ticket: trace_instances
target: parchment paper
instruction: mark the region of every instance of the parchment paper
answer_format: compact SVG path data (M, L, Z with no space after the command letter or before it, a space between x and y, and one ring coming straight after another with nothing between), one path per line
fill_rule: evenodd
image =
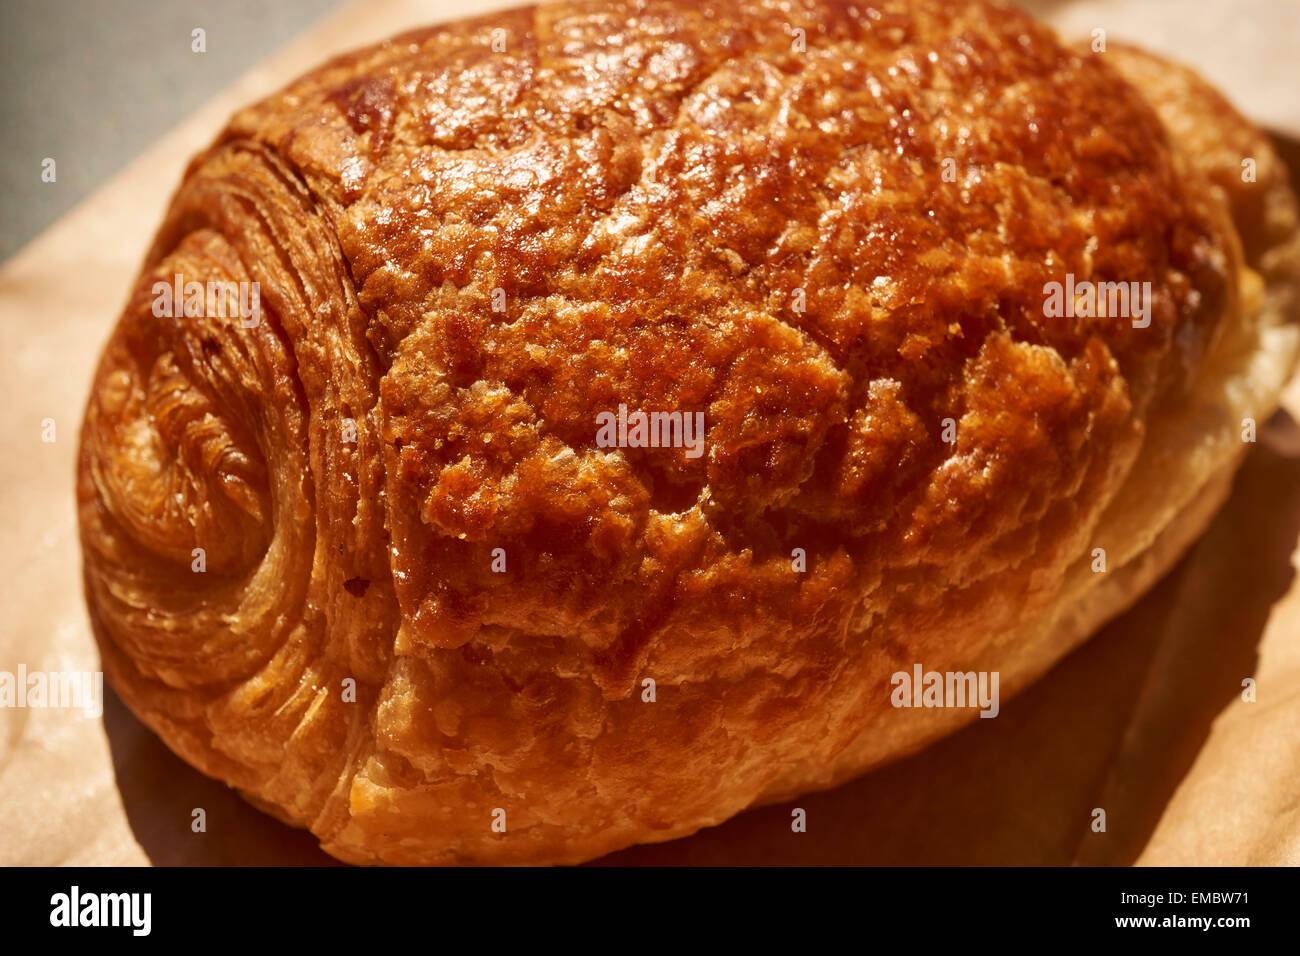
M1231 499L1201 541L1156 589L990 720L983 720L911 758L838 788L749 813L687 839L615 853L607 863L1300 864L1300 424L1300 380L1240 471ZM73 463L80 417L93 364L185 161L210 140L233 110L273 90L329 55L418 25L513 5L509 2L379 0L347 6L220 95L0 269L0 598L0 670L98 670L98 657L84 612L74 514ZM102 719L66 709L0 709L0 864L321 864L330 862L309 834L282 825L182 762L130 715L106 686ZM1221 86L1250 116L1283 134L1300 137L1294 49L1300 45L1300 8L1291 0L1236 2L1040 2L1025 4L1072 39L1096 29L1181 59ZM791 833L790 807L806 808L808 832ZM1092 831L1093 808L1106 809L1107 832ZM191 831L191 812L205 809L207 832ZM1241 681L1255 679L1257 701L1243 702ZM54 442L42 441L45 419L54 419Z

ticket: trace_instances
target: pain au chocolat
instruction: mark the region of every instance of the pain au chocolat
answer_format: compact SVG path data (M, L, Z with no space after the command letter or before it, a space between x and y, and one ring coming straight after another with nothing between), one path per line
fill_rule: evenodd
M1200 532L1225 496L1250 426L1271 414L1296 358L1297 206L1269 140L1191 72L1131 49L1070 47L1009 5L971 0L645 0L541 5L419 31L337 58L237 116L186 171L97 369L81 435L78 500L88 602L109 680L132 710L188 762L317 837L328 853L358 863L562 863L691 833L753 806L829 786L922 746L976 716L971 707L895 707L894 673L997 673L1004 698L1023 687L1147 589ZM254 292L236 311L214 308L209 284Z

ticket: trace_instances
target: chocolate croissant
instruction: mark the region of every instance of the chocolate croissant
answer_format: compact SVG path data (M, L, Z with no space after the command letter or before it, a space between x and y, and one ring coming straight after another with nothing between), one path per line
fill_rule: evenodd
M187 170L97 368L81 434L78 498L87 598L107 677L128 706L186 760L354 863L561 863L688 834L753 806L831 786L997 710L904 690L910 675L955 674L1011 696L1150 587L1205 526L1296 362L1297 205L1269 140L1192 73L1132 49L1070 48L1006 3L933 0L604 0L536 6L420 31L335 59L235 118Z

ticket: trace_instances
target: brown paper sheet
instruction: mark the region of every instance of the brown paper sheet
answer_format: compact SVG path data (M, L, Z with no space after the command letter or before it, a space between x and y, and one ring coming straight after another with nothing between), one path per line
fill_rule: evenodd
M1263 428L1224 509L1183 561L1150 594L991 719L977 723L919 754L831 791L750 812L687 839L615 853L606 863L1300 864L1300 408L1299 380L1281 412ZM211 138L234 109L274 89L329 55L423 23L508 6L510 2L373 0L346 7L219 96L0 269L0 499L5 507L0 529L0 670L98 670L98 657L83 608L74 512L73 469L77 430L94 361L185 161ZM284 826L180 761L106 690L102 720L67 709L0 709L0 864L329 864L309 834ZM1300 102L1293 97L1292 49L1300 39L1300 12L1287 0L1189 5L1039 0L1025 4L1073 38L1097 28L1195 64L1259 122L1300 137ZM808 832L791 833L790 807L807 810ZM191 811L206 810L207 832L191 832ZM1107 832L1091 831L1092 810L1106 809ZM1257 702L1243 702L1241 681L1255 679ZM45 419L54 420L55 442L41 441Z

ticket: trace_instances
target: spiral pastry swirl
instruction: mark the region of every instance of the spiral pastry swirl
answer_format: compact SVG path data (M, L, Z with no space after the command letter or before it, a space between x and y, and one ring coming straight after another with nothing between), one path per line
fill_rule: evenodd
M1086 566L1100 536L1117 564L1138 563L1210 473L1154 438L1193 418L1227 462L1226 419L1209 423L1200 396L1231 383L1253 353L1249 275L1273 285L1294 232L1294 203L1263 137L1184 72L1157 102L1126 80L1157 61L1118 50L1113 63L1069 49L1008 5L932 1L630 2L543 5L410 34L335 60L243 113L188 167L94 378L81 438L79 501L87 596L108 677L130 707L180 755L355 863L562 862L691 832L761 802L827 785L917 747L974 715L891 706L894 672L1001 670L1004 693L1026 683L1132 596L1155 569L1090 605ZM1068 273L1079 281L1150 283L1145 325L1120 316L1046 316L1043 288ZM599 421L632 410L702 422L698 446L601 442ZM1235 194L1227 174L1233 149L1254 149L1272 217ZM1169 131L1189 101L1229 155L1206 158ZM216 308L207 283L258 290L254 317ZM1161 511L1138 481L1156 450L1169 482ZM159 309L159 288L203 287L202 307ZM1277 396L1271 385L1258 387L1258 412Z

